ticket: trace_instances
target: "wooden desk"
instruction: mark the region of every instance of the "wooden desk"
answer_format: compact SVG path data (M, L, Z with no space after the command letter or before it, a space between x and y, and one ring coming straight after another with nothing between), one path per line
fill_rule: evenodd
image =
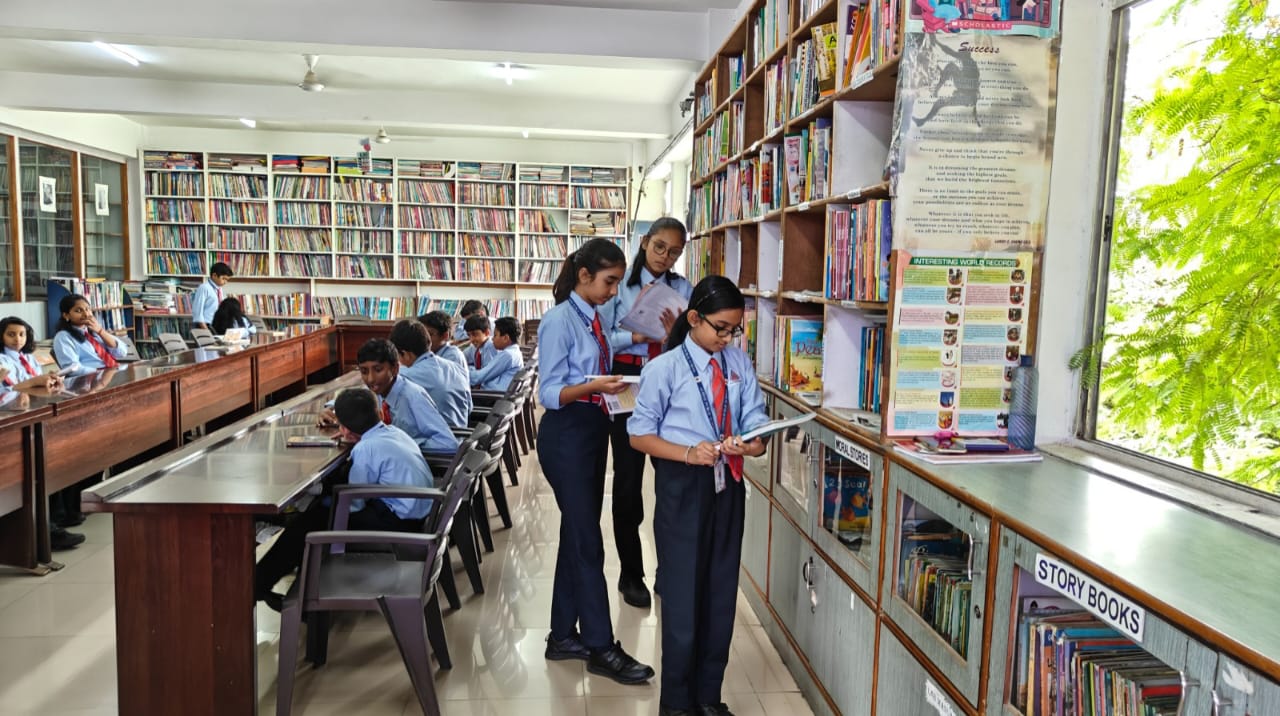
M345 457L345 448L285 448L288 436L315 433L314 423L325 401L344 388L361 384L354 372L248 418L86 491L82 499L85 511L114 513L118 691L120 712L138 716L169 714L253 714L257 703L253 585L255 540L254 515L280 512Z
M52 406L46 401L11 392L8 403L0 407L0 517L0 563L21 567L40 574L47 573L48 569L42 569L36 558L38 547L35 468L36 450L34 436L38 425L52 415Z

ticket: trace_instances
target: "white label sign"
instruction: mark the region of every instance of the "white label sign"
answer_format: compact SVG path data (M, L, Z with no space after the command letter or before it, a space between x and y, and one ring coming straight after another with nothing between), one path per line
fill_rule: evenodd
M957 716L957 713L949 701L938 687L931 680L926 679L925 687L926 703L931 706L942 716Z
M834 448L837 453L861 467L870 470L871 466L871 455L869 451L844 438L837 436L835 439L835 444Z
M1145 610L1092 578L1065 564L1039 552L1036 556L1035 577L1037 582L1050 587L1070 598L1136 642L1142 645L1145 626Z

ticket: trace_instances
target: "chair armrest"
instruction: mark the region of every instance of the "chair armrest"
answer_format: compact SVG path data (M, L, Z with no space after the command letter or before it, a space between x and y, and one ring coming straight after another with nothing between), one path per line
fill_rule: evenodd
M335 503L332 524L334 531L346 531L352 502L358 499L371 499L387 497L405 497L415 499L445 499L445 493L437 488L413 487L397 487L378 485L338 485L333 488Z
M426 547L436 540L436 536L426 534L386 531L318 531L307 534L306 541L307 545L344 545L358 543L393 544L400 545Z
M474 430L474 426L469 426L464 428L460 427L452 427L451 429L455 437L457 437L461 440L464 440L470 437Z

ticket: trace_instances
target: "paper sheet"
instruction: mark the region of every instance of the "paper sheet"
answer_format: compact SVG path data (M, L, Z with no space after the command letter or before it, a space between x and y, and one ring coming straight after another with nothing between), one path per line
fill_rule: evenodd
M668 310L677 315L686 308L685 298L672 288L661 282L655 282L646 287L639 295L631 311L618 322L621 328L661 341L667 334L661 319L664 312Z

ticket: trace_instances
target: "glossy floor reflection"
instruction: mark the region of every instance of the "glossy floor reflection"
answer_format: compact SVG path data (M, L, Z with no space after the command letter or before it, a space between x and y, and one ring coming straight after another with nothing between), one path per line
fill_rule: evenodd
M514 528L495 532L495 553L483 555L486 595L473 596L464 574L458 573L463 609L444 614L454 669L437 673L436 684L445 716L625 716L658 713L658 684L627 687L586 673L581 662L546 662L544 654L560 515L532 454L525 460L520 487L508 488ZM68 567L41 579L0 569L0 712L7 715L82 716L116 714L113 571L110 517L94 514L82 528L89 540L78 549L57 555ZM319 671L300 664L292 713L309 716L359 713L366 716L416 714L420 711L399 656L381 616L337 619L330 641L329 663ZM811 711L745 599L740 598L735 635L724 690L725 700L738 716L808 715ZM660 669L659 609L639 610L623 604L615 590L611 594L616 634L630 653ZM274 713L279 621L273 611L258 608L258 643L260 714ZM606 574L612 588L618 577L618 565L607 501L602 528L606 539ZM642 527L649 570L654 558L649 522Z

